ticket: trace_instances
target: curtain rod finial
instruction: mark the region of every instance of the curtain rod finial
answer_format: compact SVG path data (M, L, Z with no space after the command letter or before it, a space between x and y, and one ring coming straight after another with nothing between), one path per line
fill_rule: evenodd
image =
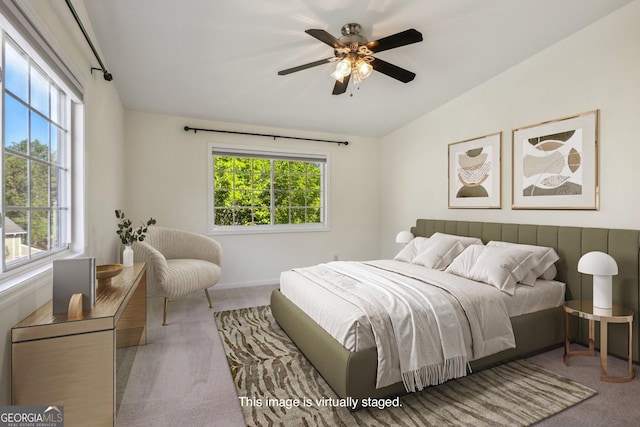
M94 70L101 71L103 74L104 80L108 81L112 81L113 79L113 78L112 74L107 71L106 69L93 67L91 69L91 74L92 74Z

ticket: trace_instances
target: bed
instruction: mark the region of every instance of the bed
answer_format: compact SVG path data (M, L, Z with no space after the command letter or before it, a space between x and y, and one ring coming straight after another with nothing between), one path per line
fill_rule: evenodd
M614 302L632 308L637 316L638 304L638 264L639 232L635 230L623 230L454 221L419 219L411 230L414 236L429 237L436 233L480 238L484 244L492 240L550 247L557 252L559 259L555 264L557 270L556 281L566 284L566 299L589 299L591 295L591 277L578 274L576 267L581 254L594 250L600 250L610 253L618 261L620 274L614 278ZM343 337L336 337L336 331L330 333L306 312L301 301L293 302L297 298L292 293L288 299L280 290L275 290L271 297L271 307L275 319L341 398L383 397L406 393L405 384L400 381L381 387L376 387L378 356L375 346L349 342L348 333ZM510 316L510 321L515 339L515 347L471 361L471 369L476 371L510 360L543 351L561 344L564 338L564 319L561 300L544 309ZM612 353L624 355L626 350L626 336L623 330L610 331L610 347ZM573 334L579 341L586 342L586 325L576 321ZM638 362L638 327L634 320L634 360Z

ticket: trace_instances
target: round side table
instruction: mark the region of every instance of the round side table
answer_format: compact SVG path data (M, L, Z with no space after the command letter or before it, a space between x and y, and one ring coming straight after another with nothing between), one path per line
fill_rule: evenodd
M595 321L600 321L600 351L601 359L600 380L611 382L626 382L634 379L634 371L632 365L632 333L633 311L627 308L614 305L612 309L601 309L594 307L592 300L571 300L564 303L565 321L565 345L564 362L567 366L569 356L578 355L595 355L594 342L594 325ZM607 370L608 323L627 323L629 332L628 339L628 376L609 376ZM589 350L571 350L570 345L570 314L581 318L588 319L589 323Z

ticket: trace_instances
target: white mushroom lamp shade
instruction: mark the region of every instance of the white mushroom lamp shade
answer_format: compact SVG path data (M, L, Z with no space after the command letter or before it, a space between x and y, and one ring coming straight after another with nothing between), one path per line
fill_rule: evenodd
M405 244L409 243L414 237L412 233L408 231L404 230L399 232L396 236L396 243L400 243Z
M577 268L579 272L593 275L593 307L603 309L612 309L612 276L618 274L618 267L614 258L603 252L595 251L586 253L580 258Z

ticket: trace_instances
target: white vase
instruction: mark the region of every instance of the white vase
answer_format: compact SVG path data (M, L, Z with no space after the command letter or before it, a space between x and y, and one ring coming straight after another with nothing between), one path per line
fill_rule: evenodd
M133 250L131 246L132 245L125 245L122 256L122 261L123 267L129 267L133 266L134 254Z

